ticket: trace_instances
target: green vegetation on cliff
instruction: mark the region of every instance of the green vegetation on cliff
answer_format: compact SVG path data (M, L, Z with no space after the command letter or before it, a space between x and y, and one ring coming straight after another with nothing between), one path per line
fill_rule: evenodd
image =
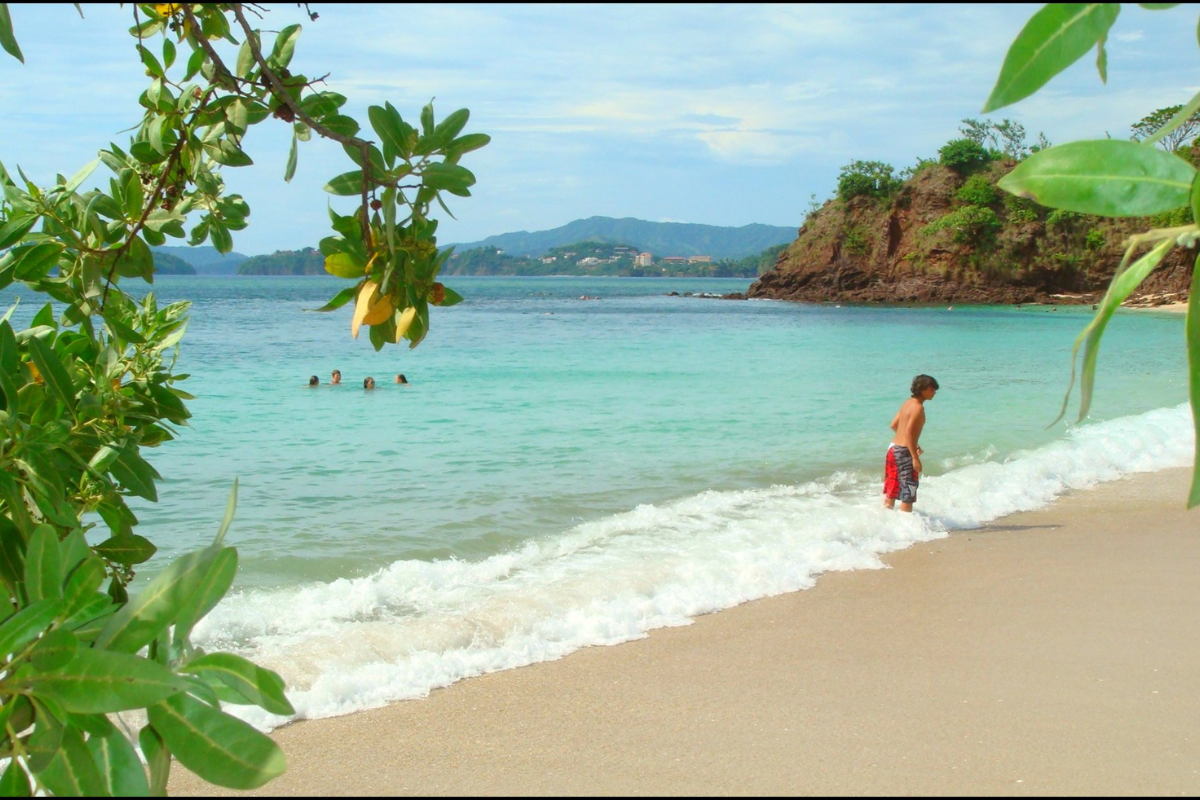
M298 250L278 251L269 255L261 255L250 257L238 265L237 274L242 275L327 275L324 264L326 258L317 250L311 247Z
M1024 128L1010 120L995 122L964 119L960 135L939 149L938 159L923 159L899 174L889 163L853 160L839 174L837 195L810 213L794 242L788 246L778 264L751 287L750 296L812 301L873 302L1093 302L1106 286L1122 256L1124 239L1145 227L1147 220L1102 217L1050 209L998 189L996 184L1026 158L1050 146L1043 136L1028 144ZM1143 293L1158 299L1174 299L1188 289L1192 266L1178 253L1143 285ZM1200 150L1177 137L1161 146L1193 164L1200 160ZM1192 217L1189 207L1182 208L1153 217L1151 224L1159 227L1184 224ZM1172 110L1159 110L1133 126L1135 134L1152 119Z

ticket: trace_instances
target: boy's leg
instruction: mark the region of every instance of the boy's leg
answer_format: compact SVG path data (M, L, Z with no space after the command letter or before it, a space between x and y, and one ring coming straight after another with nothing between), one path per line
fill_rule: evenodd
M884 507L888 509L894 509L895 499L888 497L885 494L884 499Z
M900 505L900 510L903 512L912 512L912 503L908 503L902 502Z

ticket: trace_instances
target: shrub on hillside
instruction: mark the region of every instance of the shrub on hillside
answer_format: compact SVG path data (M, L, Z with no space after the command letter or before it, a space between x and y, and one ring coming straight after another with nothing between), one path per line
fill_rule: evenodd
M941 217L923 228L921 233L925 235L934 234L943 230L953 231L953 241L957 243L976 245L977 246L990 244L1001 226L999 219L992 209L976 205L966 205Z
M1150 222L1153 227L1158 228L1177 227L1187 225L1193 221L1192 211L1189 206L1182 206L1173 210L1157 214L1150 217Z
M983 175L975 175L967 179L956 195L957 199L965 204L981 206L991 206L997 201L999 197L996 187Z
M1040 217L1042 207L1032 200L1015 195L1005 193L1004 201L1009 221L1014 222L1036 222Z
M838 196L842 201L847 201L855 197L864 196L883 198L890 196L903 182L894 176L894 169L891 165L877 161L854 161L842 168L838 178L837 190Z
M941 164L962 174L967 174L987 164L991 159L988 150L978 143L970 139L963 138L950 141L939 150L939 159Z

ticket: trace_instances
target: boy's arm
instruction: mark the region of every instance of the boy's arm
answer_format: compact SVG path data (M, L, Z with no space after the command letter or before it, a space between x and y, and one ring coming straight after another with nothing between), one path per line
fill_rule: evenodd
M918 443L925 421L925 415L923 407L913 418L911 424L913 451L912 453L915 473L920 474L923 470L919 457L923 452Z
M900 416L900 412L897 412L896 416L895 416L890 425L891 429L897 433L899 424Z

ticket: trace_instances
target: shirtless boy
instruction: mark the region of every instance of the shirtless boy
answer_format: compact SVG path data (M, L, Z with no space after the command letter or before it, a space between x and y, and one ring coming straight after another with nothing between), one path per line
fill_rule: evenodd
M922 467L920 456L923 452L918 443L925 421L924 403L933 398L939 387L937 381L930 376L922 374L914 378L911 387L911 397L904 402L892 422L891 427L895 435L886 455L884 485L885 507L894 509L895 501L900 500L900 511L910 512L915 501Z

